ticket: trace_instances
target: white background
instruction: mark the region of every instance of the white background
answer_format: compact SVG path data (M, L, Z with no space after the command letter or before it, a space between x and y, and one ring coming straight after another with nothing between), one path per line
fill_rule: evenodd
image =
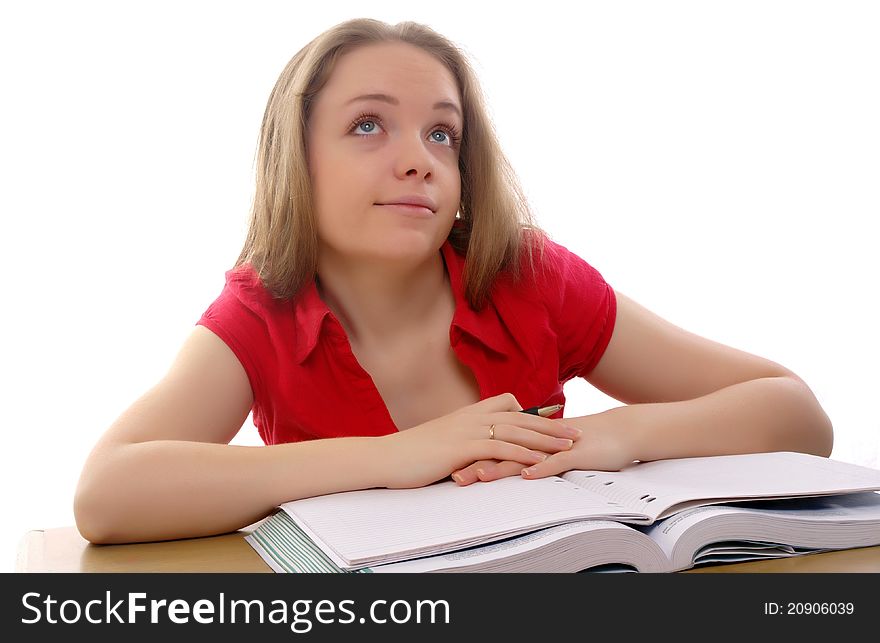
M74 525L71 500L82 464L94 442L122 411L160 378L202 312L217 296L242 244L253 190L253 163L262 112L278 74L297 50L333 24L355 17L418 21L432 26L465 49L483 84L498 132L541 224L556 239L592 263L614 287L683 328L782 363L807 380L835 424L835 459L880 467L878 288L877 218L880 213L880 11L873 2L606 2L476 3L470 0L438 4L405 2L52 2L4 3L0 12L0 201L2 260L2 517L0 571L12 571L16 547L26 530ZM568 416L597 412L618 404L579 380L566 385ZM249 418L236 443L260 444Z

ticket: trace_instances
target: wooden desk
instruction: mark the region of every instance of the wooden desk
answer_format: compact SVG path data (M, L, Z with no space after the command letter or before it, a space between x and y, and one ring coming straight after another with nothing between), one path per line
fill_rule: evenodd
M219 536L153 543L94 546L85 541L74 527L30 531L26 534L19 547L16 564L16 572L211 572L274 573L243 538L260 523L256 523L243 530ZM865 572L880 573L880 546L807 555L793 558L701 567L682 573L738 573Z
M16 572L208 572L275 573L243 538L257 523L243 530L218 536L151 543L112 545L93 545L83 539L75 527L69 527L29 531L19 545L16 561Z

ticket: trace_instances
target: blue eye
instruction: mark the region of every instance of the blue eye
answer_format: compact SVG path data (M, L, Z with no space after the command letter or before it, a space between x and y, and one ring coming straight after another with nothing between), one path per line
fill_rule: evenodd
M350 126L350 132L360 137L371 137L376 128L381 122L377 115L371 114L361 114ZM461 140L460 134L458 130L455 126L445 123L439 123L436 129L432 131L432 138L437 142L443 143L448 140L447 146L453 148L457 148ZM439 132L445 135L447 139L438 139L433 136ZM369 129L362 129L365 133L359 133L357 129L367 127Z
M363 120L355 125L354 129L358 129L356 128L364 125L368 124L372 126L370 131L371 131L376 128L375 127L375 122L367 119L368 120Z

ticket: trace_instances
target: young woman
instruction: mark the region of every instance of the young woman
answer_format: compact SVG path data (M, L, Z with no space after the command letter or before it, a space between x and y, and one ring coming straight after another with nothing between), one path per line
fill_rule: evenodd
M200 319L165 376L110 426L85 463L75 499L76 524L85 538L96 543L160 540L223 533L251 524L285 501L351 489L424 486L450 476L462 485L513 475L537 478L572 469L618 469L636 460L783 450L831 454L831 423L807 385L791 371L771 361L704 339L668 323L609 286L595 269L534 226L528 207L495 136L473 71L457 47L424 25L355 20L331 28L299 51L284 69L269 98L260 138L255 199L247 240L221 294ZM564 404L563 383L577 375L626 405L585 417L546 417L520 412L524 407ZM230 446L250 411L266 447Z

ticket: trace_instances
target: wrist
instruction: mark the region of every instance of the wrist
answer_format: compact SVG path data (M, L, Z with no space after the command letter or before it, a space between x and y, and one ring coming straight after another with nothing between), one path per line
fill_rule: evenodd
M384 440L385 436L352 436L322 440L334 454L327 463L331 467L329 471L325 470L322 474L334 481L332 492L360 490L386 486L387 470L387 448Z
M617 420L623 429L624 438L636 461L651 461L674 458L690 457L701 454L699 441L686 428L692 420L692 401L679 401L675 402L634 404L616 409L619 413Z
M584 416L563 418L564 423L580 429L586 434L592 434L594 438L599 438L611 455L611 461L626 464L645 458L644 439L645 434L643 405L630 405L612 408L599 413Z
M614 427L614 432L619 441L621 451L625 454L627 461L646 460L645 445L646 421L645 405L636 405L626 405L610 409L604 412L608 417L609 426Z
M368 442L368 448L365 458L365 465L369 470L375 487L386 488L393 487L391 475L395 470L393 459L393 454L401 433L399 432L380 436L365 438Z
M357 469L357 488L366 489L384 487L383 468L380 460L383 449L383 443L381 438L377 436L362 436L353 438L352 451L353 468Z

